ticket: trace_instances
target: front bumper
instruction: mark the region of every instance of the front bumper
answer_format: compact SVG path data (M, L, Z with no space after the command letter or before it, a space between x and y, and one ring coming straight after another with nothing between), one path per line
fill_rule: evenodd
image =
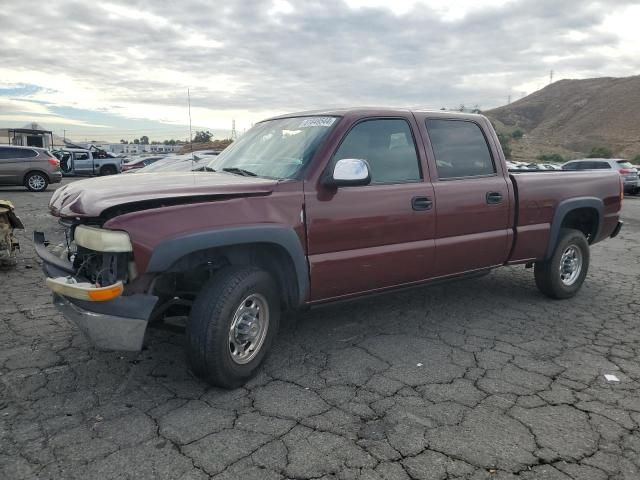
M106 301L90 301L73 298L54 293L53 298L54 305L65 317L74 322L98 349L136 351L141 349L147 325L158 299L156 296L144 294L125 295ZM75 272L70 262L55 255L46 248L44 234L40 232L34 232L35 251L43 261L43 271L48 278L56 278L68 276L74 276ZM77 278L78 282L86 282L86 279Z
M110 350L139 351L142 347L147 325L149 319L138 319L104 313L99 313L83 308L75 303L69 298L54 294L53 301L56 308L68 319L74 322L90 341L99 349ZM149 315L155 303L155 299L149 310Z

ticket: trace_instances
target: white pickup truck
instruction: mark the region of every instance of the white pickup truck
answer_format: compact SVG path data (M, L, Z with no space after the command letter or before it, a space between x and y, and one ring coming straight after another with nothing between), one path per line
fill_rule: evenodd
M112 175L122 172L122 159L105 155L100 155L101 151L96 152L86 149L67 148L53 152L56 157L60 160L60 166L63 176L96 175Z

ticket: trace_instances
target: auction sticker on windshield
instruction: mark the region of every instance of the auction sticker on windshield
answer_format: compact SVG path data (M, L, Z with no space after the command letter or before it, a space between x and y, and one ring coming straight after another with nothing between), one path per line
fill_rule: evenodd
M336 118L334 117L315 117L311 118L307 118L300 123L299 128L318 127L329 127L335 122Z

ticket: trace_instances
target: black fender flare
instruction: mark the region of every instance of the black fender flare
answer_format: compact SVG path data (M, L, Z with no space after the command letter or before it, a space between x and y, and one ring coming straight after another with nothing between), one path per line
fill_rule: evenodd
M191 253L212 248L260 243L273 244L283 248L289 255L295 268L298 291L298 304L302 305L308 297L309 291L309 269L305 251L297 234L292 227L278 225L251 225L191 233L163 241L155 247L148 264L146 271L150 273L161 273L167 270L178 260Z
M596 233L590 243L592 243L599 238L602 225L602 221L604 216L604 205L602 199L595 197L578 197L568 199L561 202L557 205L551 225L548 245L545 258L547 259L551 257L559 240L561 226L566 216L572 211L581 208L592 208L596 210L598 218L597 217L598 225L597 223Z

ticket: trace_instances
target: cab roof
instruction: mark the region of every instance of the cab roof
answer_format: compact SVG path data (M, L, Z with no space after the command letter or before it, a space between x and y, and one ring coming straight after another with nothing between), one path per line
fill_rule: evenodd
M409 113L429 114L429 116L440 118L472 119L485 118L482 114L476 114L459 112L413 108L366 107L348 107L343 108L320 110L314 110L290 113L272 117L264 120L309 116L336 116L340 117L349 116L355 117L366 116L386 116L405 115Z

